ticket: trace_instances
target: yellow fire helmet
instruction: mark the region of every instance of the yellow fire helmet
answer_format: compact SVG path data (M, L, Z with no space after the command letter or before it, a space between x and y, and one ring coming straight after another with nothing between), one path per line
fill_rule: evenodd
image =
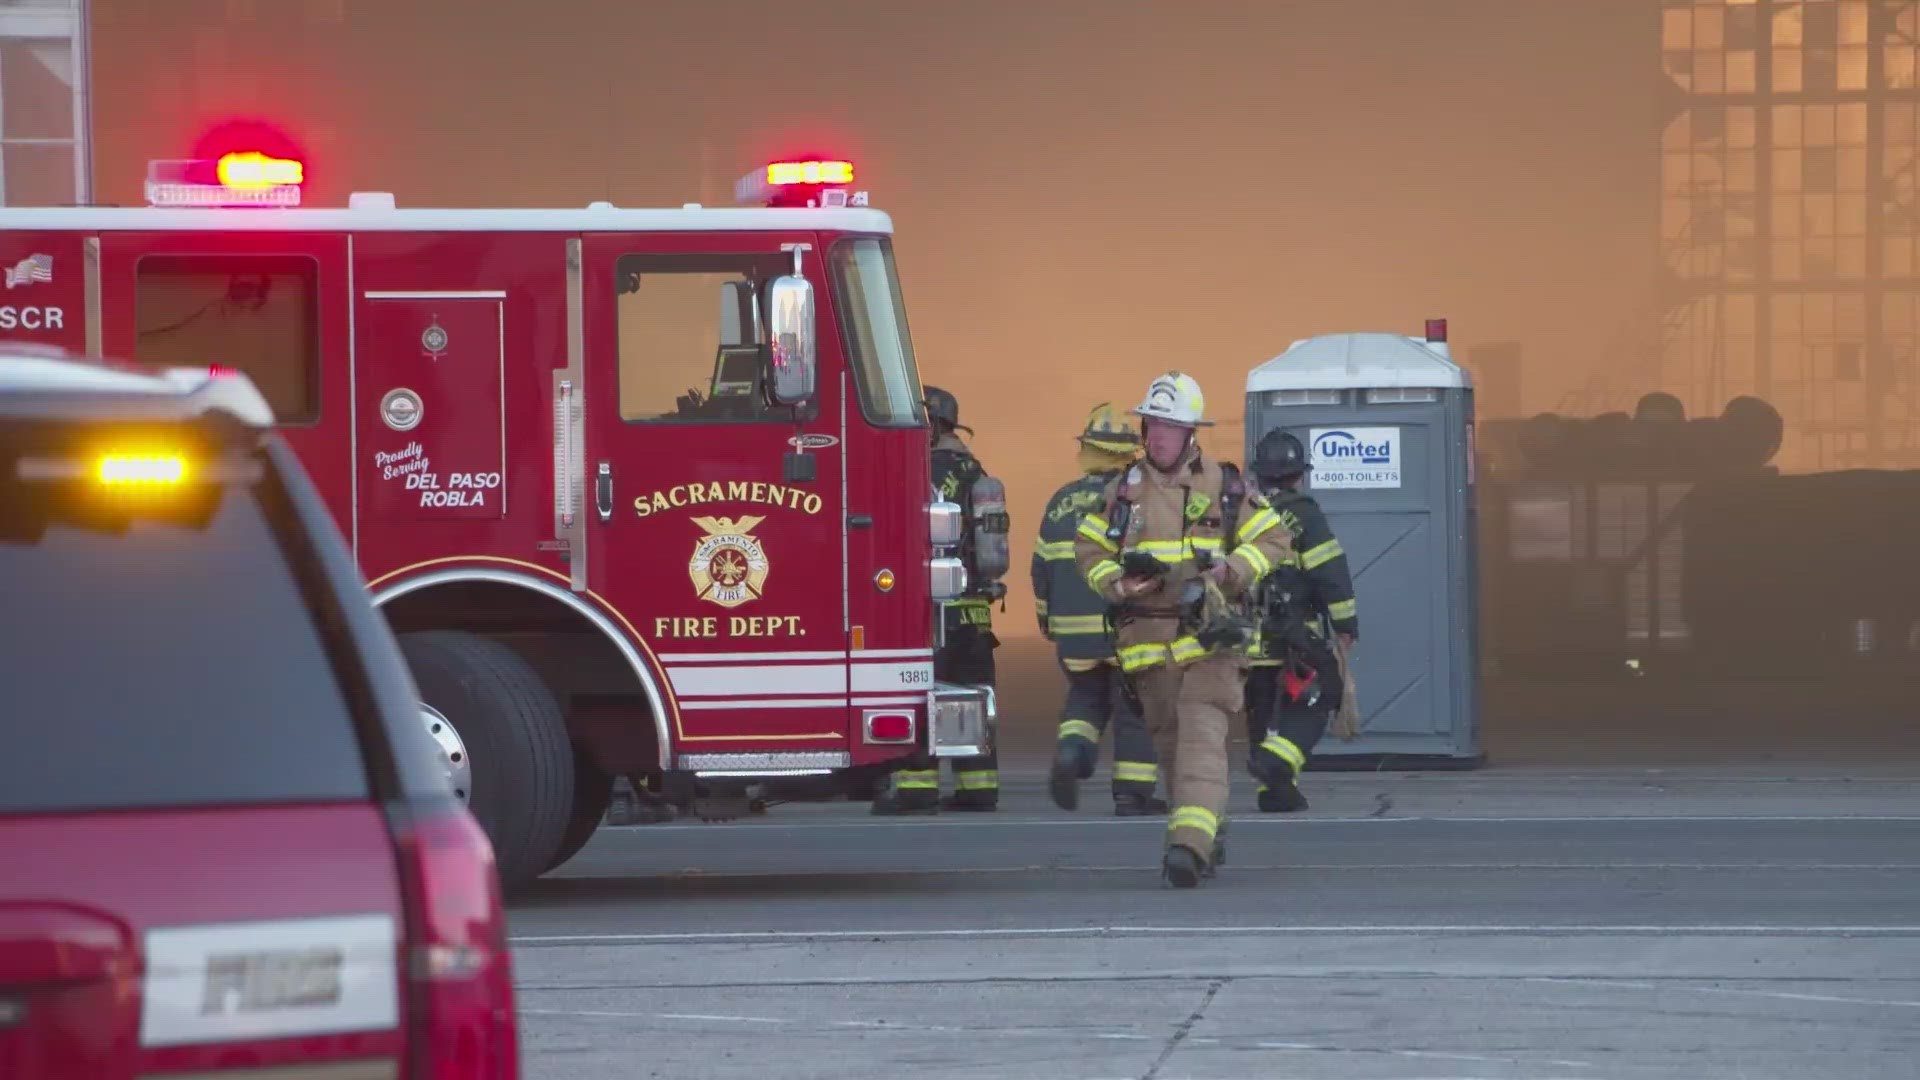
M1092 409L1088 415L1084 429L1076 438L1083 445L1119 454L1130 454L1138 451L1141 440L1135 425L1126 420L1110 403L1103 402Z

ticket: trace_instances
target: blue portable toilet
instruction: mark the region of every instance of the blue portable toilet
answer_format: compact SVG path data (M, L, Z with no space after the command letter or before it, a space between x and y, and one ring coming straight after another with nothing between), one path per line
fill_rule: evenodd
M1326 512L1353 572L1361 627L1354 663L1362 726L1359 737L1348 743L1328 736L1313 752L1315 768L1474 768L1485 762L1479 736L1478 605L1473 450L1473 392L1470 374L1450 360L1443 320L1433 320L1424 339L1389 333L1342 333L1303 339L1251 371L1246 382L1246 460L1251 462L1257 441L1275 427L1291 432L1306 446L1312 466L1305 487Z

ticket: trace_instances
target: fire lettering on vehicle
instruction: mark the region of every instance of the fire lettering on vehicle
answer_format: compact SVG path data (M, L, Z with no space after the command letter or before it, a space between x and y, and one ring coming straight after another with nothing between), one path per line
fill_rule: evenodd
M661 616L654 619L654 636L658 638L692 639L705 638L722 638L805 637L807 632L798 616L735 616L723 618L716 616Z
M820 495L798 488L756 481L711 481L677 485L638 496L633 504L637 516L644 518L666 510L717 503L742 502L782 507L813 515L820 513L823 505Z
M200 1011L203 1016L273 1009L301 1008L339 1003L342 994L341 975L345 955L338 947L322 947L297 950L215 954L208 957Z

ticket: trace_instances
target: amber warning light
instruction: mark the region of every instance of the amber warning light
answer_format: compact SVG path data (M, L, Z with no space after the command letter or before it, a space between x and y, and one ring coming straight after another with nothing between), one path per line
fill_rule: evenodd
M736 201L742 204L765 206L839 207L867 205L867 193L847 190L854 181L854 164L843 160L797 160L773 162L736 182Z
M229 153L216 160L166 160L149 162L145 191L149 205L183 207L298 207L304 178L304 165L300 161L273 157L257 152Z

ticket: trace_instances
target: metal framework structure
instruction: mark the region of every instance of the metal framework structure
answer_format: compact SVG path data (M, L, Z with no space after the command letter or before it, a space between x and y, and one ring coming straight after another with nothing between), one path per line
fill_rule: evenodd
M88 32L89 6L87 0L0 0L0 205L84 204L91 201L90 121Z
M1920 215L1916 215L1916 158L1920 153L1920 0L1661 0L1661 37L1667 93L1663 132L1661 230L1664 321L1661 382L1686 401L1690 415L1714 415L1735 395L1750 394L1770 401L1784 416L1788 433L1776 463L1786 470L1920 467Z

